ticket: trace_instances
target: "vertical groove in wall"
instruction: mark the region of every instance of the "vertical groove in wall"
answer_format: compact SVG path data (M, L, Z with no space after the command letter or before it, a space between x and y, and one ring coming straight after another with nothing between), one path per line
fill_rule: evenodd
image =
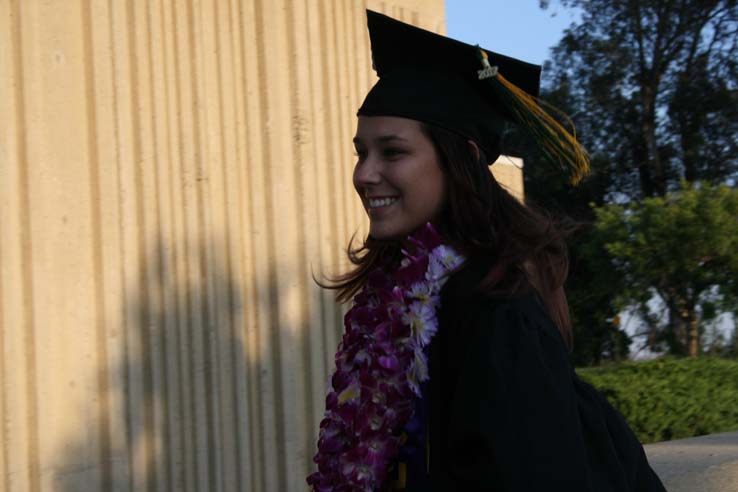
M348 158L355 130L352 126L356 121L355 108L351 100L351 76L348 72L350 63L349 58L354 55L348 51L345 12L345 3L338 0L333 0L333 9L334 13L331 24L334 37L332 47L335 51L334 70L333 74L337 97L336 142L337 146L333 160L334 169L332 170L337 179L336 188L339 192L340 198L339 206L341 211L339 224L339 242L343 246L355 231L356 224L351 218L351 207L354 191L352 183L352 163ZM329 352L335 352L335 348L341 340L342 328L340 310L336 317L337 322L332 328L331 338L333 347ZM345 272L348 267L348 263L344 257L339 257L339 271ZM333 308L339 310L338 305Z
M163 64L160 58L156 64L156 55L162 46L156 43L154 37L156 24L152 12L152 4L149 1L140 13L144 27L144 32L146 67L148 77L144 85L148 98L149 152L143 168L148 169L149 181L147 196L153 195L153 213L148 214L151 218L151 225L146 229L155 231L155 234L146 234L144 254L149 265L147 269L147 279L152 288L149 295L153 305L147 326L151 364L151 392L147 398L151 405L151 415L153 443L152 450L154 458L154 486L156 490L172 490L172 471L168 465L170 458L156 460L157 456L171 457L169 416L169 394L167 336L166 326L169 322L170 312L165 296L165 272L169 259L164 243L167 238L163 215L161 172L167 167L164 163L167 154L162 152L164 137L161 133L159 122L165 112L161 110L161 98L158 93L156 81L162 79L156 75Z
M349 59L350 65L349 69L351 85L350 89L351 93L351 99L358 109L360 103L363 96L360 91L359 75L367 68L359 65L361 58L358 53L358 41L360 33L357 33L355 29L358 15L355 2L349 2L347 5L347 11L345 14L345 19L347 30L346 42L349 47Z
M156 334L159 328L160 296L161 290L157 280L157 271L159 264L157 253L151 245L152 234L145 233L138 236L139 244L138 252L141 268L141 285L145 287L140 330L142 343L144 390L143 396L145 429L147 486L153 491L163 490L160 486L163 476L157 456L161 456L159 433L160 426L159 375L158 367L159 363ZM160 231L159 222L160 212L158 204L159 198L156 189L156 128L153 121L156 111L151 85L150 28L142 4L134 5L132 12L135 20L132 26L137 41L132 51L139 69L133 84L137 87L138 103L134 108L134 120L139 131L138 136L139 156L137 160L136 193L137 210L140 214L139 224L143 231Z
M332 74L337 96L335 111L337 113L335 151L333 158L335 175L337 180L336 187L339 192L340 200L338 206L341 211L339 225L339 241L343 241L345 237L350 236L351 232L347 211L350 201L348 200L350 189L346 185L347 181L346 164L343 160L343 156L346 155L345 148L350 145L350 138L351 132L349 122L352 114L348 104L349 95L346 90L347 86L345 81L349 76L344 69L347 60L344 39L345 33L343 28L342 9L343 2L339 0L333 0L330 29L333 36L330 46L334 59Z
M357 206L357 195L352 185L353 179L353 163L349 151L352 139L355 134L357 123L356 113L363 99L364 94L360 94L358 85L359 73L368 67L359 65L360 58L355 54L357 33L354 28L356 24L354 20L354 2L348 2L342 5L342 17L345 42L343 43L345 51L345 59L342 71L347 72L346 88L347 112L346 144L342 153L342 166L346 182L350 186L344 186L347 192L346 216L348 224L346 231L349 235L357 231L360 224L356 221L359 210Z
M206 188L211 178L207 160L206 119L202 117L205 110L204 79L206 75L204 70L202 40L202 23L201 10L196 8L195 0L189 0L187 4L188 12L188 31L189 45L192 50L190 81L193 96L191 110L193 118L193 129L196 176L195 186L197 230L197 259L199 270L198 289L202 307L199 316L199 337L202 368L202 374L196 376L201 382L201 390L203 394L204 426L206 430L206 449L211 450L204 457L202 466L205 478L201 483L205 484L205 490L216 490L217 474L215 458L217 429L215 423L217 388L212 379L215 375L212 366L214 362L212 355L213 350L211 337L213 308L210 290L211 270L208 257L211 244L208 226Z
M40 476L38 422L38 404L37 391L34 289L33 282L32 259L33 249L31 230L31 213L29 173L28 144L26 137L26 109L24 53L21 26L22 22L33 22L37 19L22 19L20 0L11 1L11 7L15 21L12 25L13 59L14 80L17 81L14 94L16 103L15 123L17 131L18 172L19 214L22 272L22 300L24 344L26 383L25 394L27 413L25 417L26 430L28 437L27 450L28 470L26 470L30 492L40 492Z
M330 123L332 132L331 144L331 155L329 161L332 167L328 171L334 180L334 191L337 198L335 210L346 211L345 195L346 196L344 173L341 164L342 147L346 145L344 131L345 126L344 121L347 117L345 113L346 108L344 102L345 95L342 91L342 78L346 76L340 71L340 66L343 59L341 47L343 34L339 30L339 24L337 4L337 0L333 0L326 19L327 31L330 37L326 46L330 61L329 70L326 74L332 87L330 94L332 96L331 107L333 118ZM336 234L337 242L343 241L347 234L347 220L344 213L338 213L336 221ZM338 270L343 266L340 260L336 265Z
M404 22L409 22L409 19L407 19L405 7L396 5L393 8L393 17L394 17Z
M10 492L10 471L9 456L10 450L8 416L8 383L6 373L6 348L5 339L9 332L10 323L5 322L11 308L6 301L6 276L10 277L9 270L8 254L5 250L5 241L0 241L0 479L0 490ZM1 184L9 180L10 157L13 153L8 144L4 157L0 154L0 199L4 193L8 193L0 202L0 237L4 237L4 232L11 229L10 224L5 222L5 218L2 212L3 204L10 200L10 194ZM13 118L18 109L14 108L15 96L8 91L5 102L11 109L4 114L0 108L0 115L8 119ZM12 43L3 36L0 40L0 49L6 49L8 52L0 52L0 59L8 61L13 58L9 48ZM0 78L15 86L20 84L11 75L12 69L4 68L0 62ZM12 25L12 17L9 11L7 17L2 14L6 12L0 11L0 25L4 27L6 23ZM5 94L4 88L0 85L0 94ZM8 129L10 126L0 125ZM7 74L2 70L8 70ZM7 116L8 112L12 116Z
M0 444L0 473L2 476L0 483L3 491L10 491L10 474L9 453L11 452L9 440L10 431L7 418L8 414L8 402L6 368L6 361L4 355L0 359L0 437L2 441ZM0 274L0 354L6 354L5 338L8 331L8 325L6 324L4 315L9 309L5 302L4 279L4 275ZM0 273L4 272L2 266L3 251L3 241L0 241Z
M175 140L173 156L174 160L173 167L178 179L173 179L173 206L177 213L178 223L177 248L178 254L176 282L179 287L177 293L178 315L180 322L177 331L176 370L179 383L177 391L180 422L179 431L182 444L182 480L186 491L198 490L199 472L195 458L197 446L194 403L195 399L192 395L192 364L189 358L192 351L191 340L193 328L191 314L193 307L191 284L190 262L191 241L188 225L189 204L187 197L187 167L190 156L188 139L186 135L184 117L185 100L183 85L187 72L182 59L188 60L189 56L182 56L183 47L180 38L184 29L180 27L182 13L178 7L178 2L172 2L170 23L172 33L173 83L174 93L172 105Z
M10 202L16 197L10 191L8 184L13 182L11 174L11 159L16 154L10 143L19 139L13 134L20 130L11 123L16 117L17 109L16 99L17 93L14 89L19 83L16 76L12 37L15 33L5 27L13 26L13 16L9 3L0 5L0 76L0 118L3 122L0 126L0 135L9 140L4 155L0 153L0 237L9 237L8 231L15 231L9 215L14 214ZM12 262L10 240L0 240L0 459L0 490L10 492L11 452L19 453L18 449L12 450L12 431L8 409L11 404L9 374L7 368L10 364L5 355L7 350L6 339L10 337L12 319L10 296L12 292L7 287L11 282L13 263L17 266L17 262ZM4 79L9 86L1 85Z
M326 10L325 1L318 2L319 44L321 48L317 54L319 70L321 106L323 110L321 121L323 126L322 133L324 137L323 141L316 144L324 150L325 158L320 162L323 172L315 178L321 188L319 194L328 197L328 209L332 212L337 210L336 189L334 185L333 173L325 167L331 165L331 155L333 151L331 116L333 112L329 96L331 92L328 77L328 57L326 28L322 24L326 16ZM332 368L332 357L330 353L334 348L330 346L333 339L327 335L332 328L328 323L324 323L320 328L322 339L324 362L326 368ZM328 213L328 224L323 225L329 232L321 239L335 248L338 243L337 222L336 213ZM321 265L321 275L327 271L332 275L336 274L338 270L337 254L329 254L330 261ZM323 319L330 319L334 311L328 306L322 305Z
M130 227L131 203L135 206L135 185L132 191L130 184L130 175L138 165L138 158L136 132L128 119L134 116L131 108L135 108L135 67L129 68L127 80L118 79L134 57L131 53L131 24L130 4L119 7L117 20L120 25L118 33L120 44L119 68L114 75L120 88L116 90L119 106L116 112L120 119L118 140L121 149L120 172L120 185L121 249L124 265L122 292L126 293L124 334L124 359L121 364L125 375L125 394L126 448L129 471L129 491L133 492L136 487L140 487L140 467L137 454L137 438L141 424L138 411L141 403L136 398L140 393L138 389L142 379L136 365L133 361L135 357L140 357L140 348L137 340L140 323L140 313L132 310L140 295L137 270L139 258L132 260L131 243L134 243L137 227ZM132 284L137 288L131 289Z
M274 259L268 259L267 278L269 294L269 305L267 309L274 326L266 327L268 336L261 340L262 345L268 343L271 357L270 364L272 372L271 376L273 405L271 409L262 410L262 418L268 411L273 413L276 444L275 457L277 462L273 465L276 471L276 490L286 490L286 475L288 471L285 463L284 400L282 381L280 339L277 321L280 319L278 308L279 297L277 293L278 285L277 269ZM270 135L268 123L262 125L260 135L261 139L259 143L262 150L262 162L263 188L267 191L265 203L265 214L266 222L264 227L266 239L267 250L273 254L275 250L275 215L271 190L275 189L272 177ZM267 73L267 50L272 48L266 45L264 26L270 24L270 19L265 18L263 0L254 0L254 16L256 24L256 44L260 94L260 115L267 115L270 107ZM270 485L268 480L266 486Z
M274 368L274 412L277 435L276 453L279 464L277 482L279 490L292 490L295 477L295 473L288 473L287 462L297 469L296 448L292 443L298 440L299 426L297 407L301 388L294 382L297 378L296 369L300 365L296 359L297 331L298 321L295 315L299 310L296 293L299 285L298 268L290 259L294 256L297 235L300 225L297 221L291 228L281 227L292 217L298 217L299 213L295 204L298 199L294 170L294 140L301 137L295 130L294 110L290 104L294 88L292 81L296 75L295 62L290 62L290 76L281 77L273 57L264 58L264 70L262 74L270 83L265 94L268 119L267 133L269 154L265 160L267 181L272 184L268 189L268 198L272 206L272 213L269 217L268 237L273 247L270 262L271 272L269 276L274 285L275 297L274 308L277 322L272 325L270 331L270 345ZM260 18L265 28L262 32L262 40L265 48L273 52L289 52L288 45L292 33L285 19L290 8L284 0L261 2L262 14ZM290 200L284 200L285 191L290 193ZM282 136L286 134L291 135L288 142Z
M85 64L85 89L88 95L86 99L88 159L88 167L90 191L90 212L93 243L93 294L95 309L95 338L97 365L99 369L97 377L98 402L96 415L100 438L100 455L101 489L110 490L112 485L110 418L111 411L109 397L110 393L107 368L109 367L106 338L105 301L103 294L105 287L103 275L104 263L102 248L102 223L100 207L101 200L100 187L100 154L98 146L97 121L97 111L98 101L95 84L95 62L94 58L90 0L84 0L81 11L82 15L83 37Z
M262 141L259 128L254 128L254 122L260 123L262 119L259 105L254 94L259 95L263 90L260 85L261 81L256 75L259 69L258 61L255 52L255 38L258 34L255 26L254 3L238 1L239 36L238 40L240 65L242 70L241 81L244 88L243 108L245 144L243 151L244 161L239 167L244 176L242 180L245 208L244 215L246 219L242 224L242 232L247 226L252 231L251 236L245 243L249 245L244 252L244 264L250 273L247 278L249 288L246 295L247 316L245 328L246 366L247 389L246 402L248 420L247 434L249 439L246 445L250 452L249 466L252 471L249 477L251 490L266 490L267 457L265 452L262 408L259 400L262 394L261 370L262 371L260 332L258 328L259 320L265 318L270 323L269 310L263 309L259 317L260 300L263 296L268 298L270 293L257 279L259 256L263 239L257 220L257 199L264 196L255 192L259 183L255 177L262 167L257 161L261 158L259 145Z
M232 108L224 103L226 81L223 58L231 53L220 43L224 30L227 36L230 24L222 16L218 1L212 2L212 16L215 69L212 73L218 78L215 85L218 117L217 124L219 128L218 149L219 180L217 188L223 190L219 201L214 201L213 209L218 210L222 216L217 224L225 232L220 247L224 249L223 260L218 263L215 280L217 309L216 345L218 352L216 363L219 367L217 373L221 376L219 397L220 401L218 430L220 443L218 461L219 490L223 489L225 482L222 477L234 475L240 455L233 432L228 430L238 426L234 420L235 410L235 392L237 387L233 376L234 354L237 354L237 339L234 332L234 292L238 287L231 281L232 263L232 236L236 231L231 229L231 216L229 204L231 200L231 188L228 174L233 165L228 149L230 141L227 137L233 124L227 119Z
M163 99L162 108L164 151L166 159L161 165L167 175L161 186L165 194L165 201L163 207L167 212L166 222L167 230L160 246L166 253L166 261L162 270L161 285L165 290L165 311L167 318L161 328L163 334L161 348L163 354L166 385L164 396L167 406L165 410L166 422L165 433L163 437L168 454L167 482L170 489L182 489L183 485L180 473L182 460L181 453L181 444L178 425L178 411L180 404L178 391L179 381L177 376L176 357L169 348L178 346L176 331L181 322L176 294L178 288L177 277L178 257L179 253L176 239L178 235L173 186L175 182L173 168L172 135L171 86L172 82L170 70L169 43L164 2L158 2L158 28L160 35L159 58L161 62L162 95ZM152 13L152 26L155 18Z
M107 7L109 15L108 24L110 51L110 77L112 84L111 91L112 135L111 139L113 143L115 181L117 185L115 200L116 214L118 218L117 229L118 242L116 244L119 256L124 260L125 244L124 204L123 197L125 193L123 187L124 166L122 152L123 146L121 126L119 119L120 109L119 96L120 90L117 79L119 51L116 47L116 19L113 4L114 0L108 0ZM127 306L131 300L125 282L125 275L120 271L117 289L119 300L121 304L119 326L120 332L118 339L122 340L122 347L119 354L118 371L117 378L122 381L120 390L122 394L118 419L123 429L123 442L125 461L120 480L128 484L132 483L133 469L132 449L131 445L132 425L131 413L127 400L131 387L129 371L125 370L124 365L129 359L129 347L127 335L127 330L130 325L130 318ZM124 268L123 261L120 268Z
M4 492L10 491L10 475L9 456L10 448L9 437L10 429L7 423L8 409L8 397L6 373L6 360L4 354L6 353L5 338L9 330L6 324L5 314L9 311L9 307L5 301L5 269L3 263L4 254L3 249L3 241L0 240L0 478L0 489ZM0 215L0 238L5 228L3 225L3 219ZM1 160L0 164L4 164Z
M370 51L363 41L368 35L366 27L366 12L362 1L360 6L359 2L352 2L349 4L352 9L348 21L351 27L351 32L350 41L352 53L356 54L351 58L355 64L353 69L354 91L354 101L355 109L357 111L370 87L365 83L367 75L371 76L373 73ZM349 208L352 218L356 218L361 217L366 224L366 215L361 202L354 194L352 202L353 206ZM361 224L354 222L354 230ZM348 170L353 171L353 166L347 168ZM348 174L352 179L352 172ZM358 120L354 118L355 124Z
M312 121L312 153L311 158L315 169L307 171L312 181L311 185L316 209L315 213L313 242L317 257L308 258L312 273L322 280L332 257L332 250L326 245L335 246L329 241L331 216L329 204L331 197L321 189L326 180L326 157L328 153L325 147L326 117L324 74L320 61L323 52L320 36L323 30L316 10L305 1L303 6L308 31L305 51L308 55L307 71L310 85L308 102ZM325 327L334 324L334 319L329 317L328 292L311 284L310 289L311 294L310 301L314 313L312 317L313 322L306 337L311 341L309 370L313 383L312 402L314 427L307 434L307 457L311 458L315 452L317 436L317 424L322 416L325 391L325 381L329 368L325 363L325 354L329 351L326 346ZM312 472L313 462L308 460L308 472Z
M192 313L193 323L190 334L192 343L195 347L192 354L195 359L191 364L190 382L194 384L195 395L193 399L194 415L193 430L196 448L203 446L207 449L212 449L213 441L210 425L212 421L211 407L212 389L208 383L209 370L208 363L209 346L207 336L208 327L207 323L210 318L207 294L203 292L203 285L207 275L207 268L202 239L204 229L202 181L208 178L204 165L202 134L200 75L199 70L202 47L197 33L194 0L187 0L187 35L190 64L189 81L191 96L189 111L192 118L192 159L193 173L191 185L194 189L194 203L191 203L194 222L192 233L193 258L196 266L196 275L191 276L193 292L195 300ZM211 458L209 454L201 457L196 453L195 457L199 474L197 490L204 491L209 490L213 482Z
M362 28L359 39L361 41L358 48L363 53L365 53L366 59L369 62L365 65L371 68L364 71L365 77L365 90L368 91L374 84L376 79L376 75L372 67L372 61L370 44L366 26L365 16L366 17L364 12L368 9L367 0L362 0L361 16L362 20L361 24Z
M142 456L134 456L134 463L138 463L143 482L148 490L155 490L158 475L155 465L155 446L153 434L155 428L153 403L150 398L154 391L152 351L149 336L149 325L151 321L151 302L149 280L149 265L146 256L146 246L147 216L145 208L145 197L143 169L144 159L142 144L143 134L141 96L142 87L138 59L139 50L138 21L133 3L126 5L128 51L130 72L131 102L131 137L133 160L133 205L137 232L135 244L136 272L134 278L138 288L136 298L138 311L134 320L133 335L138 350L134 355L138 360L126 361L141 378L140 407L132 409L132 414L143 413L138 417L142 422L142 428L133 434L138 438L131 444L136 444L137 439L144 443Z
M167 288L169 318L164 328L167 357L167 368L168 380L166 397L169 402L167 434L165 438L170 451L170 469L168 473L168 480L172 490L186 490L187 479L184 474L186 460L184 403L183 398L181 373L180 344L181 328L185 323L186 317L183 313L182 290L182 255L181 236L182 220L177 206L178 174L177 130L172 121L176 119L176 101L177 93L175 89L178 79L173 60L177 58L174 48L176 41L174 37L176 33L170 7L165 8L166 2L159 1L159 28L162 40L161 53L163 77L164 111L167 162L165 163L168 177L165 184L169 213L168 233L166 239L170 253L167 262L167 271L162 282Z
M221 193L219 197L213 192L212 209L219 214L213 221L214 228L219 226L223 231L223 236L220 240L221 244L214 245L212 249L223 249L222 259L214 263L214 303L215 337L214 350L216 355L214 361L218 378L218 400L216 432L219 438L215 456L218 468L216 470L217 490L223 490L223 477L230 468L226 463L231 461L233 454L226 449L231 438L224 433L224 426L229 425L228 413L230 409L226 380L229 362L221 349L225 348L222 339L233 340L231 335L232 323L232 301L230 292L225 291L219 276L228 275L231 270L231 260L230 235L228 213L229 188L227 184L227 170L230 163L227 158L225 139L228 126L225 122L225 109L223 103L223 89L224 79L221 59L223 55L220 43L220 31L228 27L220 24L220 12L217 0L211 3L211 26L210 41L213 45L212 58L216 70L204 70L214 78L210 85L211 90L215 92L213 99L216 104L208 104L208 108L216 112L218 129L217 152L208 152L209 159L213 159L210 184L213 189L220 189ZM213 184L217 175L217 187ZM209 124L216 120L211 118Z
M304 322L302 328L303 385L305 389L303 422L305 426L301 444L304 450L302 476L298 477L298 483L304 487L301 477L310 474L314 466L312 459L315 442L316 414L320 400L316 395L323 391L321 378L316 378L318 370L322 372L323 367L316 368L316 361L322 359L319 355L323 349L316 336L322 328L320 298L312 282L311 271L316 265L314 259L318 258L317 264L322 266L320 244L322 240L320 224L317 212L320 208L315 177L319 172L314 166L317 160L315 128L322 123L315 113L312 63L310 63L313 51L311 40L312 25L308 19L309 4L301 0L288 26L294 26L295 30L300 29L301 37L299 42L307 56L302 60L301 69L298 73L298 81L302 82L303 92L296 94L296 98L302 103L305 132L305 150L298 158L303 167L298 172L303 200L299 207L303 215L300 240L302 249L299 255L306 260L302 264L301 276L304 282L301 292L302 297ZM300 24L296 25L296 19L300 19ZM298 49L294 45L290 51Z
M192 8L193 18L195 55L194 59L195 75L193 79L196 97L193 112L197 111L198 157L198 166L199 178L197 186L197 205L199 228L199 254L201 282L199 288L203 302L203 320L201 337L203 348L203 379L205 391L205 429L209 451L206 456L208 483L207 490L218 490L220 442L218 431L218 417L220 405L220 394L219 375L217 369L217 344L214 339L216 305L213 296L213 276L216 271L213 261L213 240L212 213L209 190L215 174L215 163L211 161L208 113L213 110L209 105L208 94L209 73L206 61L213 56L207 49L208 45L205 39L206 24L203 18L203 8L206 1L202 0ZM217 73L214 84L217 85Z
M253 490L267 490L266 485L269 480L267 474L271 472L271 468L267 468L266 464L271 456L267 456L265 438L266 432L270 430L264 424L264 410L261 403L261 398L265 393L265 387L262 375L267 372L261 357L263 344L259 326L260 319L266 318L270 323L273 318L273 310L263 308L261 301L262 296L271 301L272 292L267 285L263 285L255 278L252 282L253 287L252 304L254 311L254 326L246 341L251 344L255 360L250 361L252 383L250 387L249 399L252 418L251 419L250 428L252 439L250 443L253 449L253 455L252 467L255 471L253 481L259 485ZM250 259L251 272L258 272L258 263L264 259L257 257L258 252L254 252ZM257 215L256 208L253 204L249 209L249 224L257 224ZM267 311L259 316L257 309ZM261 164L251 161L254 167ZM260 295L259 289L265 289ZM257 146L256 141L252 145Z
M338 88L338 78L336 66L338 57L338 52L336 48L338 34L336 33L335 10L321 2L322 11L321 19L325 19L322 43L325 55L323 59L325 66L324 74L325 82L325 104L331 118L326 122L330 130L326 134L327 139L326 146L328 153L328 168L326 172L329 183L328 189L331 197L331 210L340 211L345 211L345 205L343 200L345 183L343 183L341 170L336 167L340 166L341 144L341 119L340 92ZM331 223L332 234L331 241L338 248L342 248L346 238L343 214L333 213ZM326 346L330 347L325 355L328 367L332 367L333 352L338 343L336 326L340 323L341 316L335 316L337 323L333 326L324 326L326 341ZM334 254L330 272L334 275L342 270L344 263L338 254Z
M242 346L242 357L236 360L237 364L234 378L237 382L236 403L238 442L241 450L238 469L239 491L258 490L257 485L259 478L256 461L256 424L251 405L254 371L249 359L251 353L250 334L256 322L252 307L256 305L256 300L253 275L253 267L249 264L253 256L253 245L246 230L252 216L250 202L247 195L248 189L247 174L249 140L248 121L245 107L248 89L248 84L245 74L245 45L244 6L239 0L230 0L229 5L229 15L231 19L232 33L231 44L234 57L234 85L233 97L235 106L237 139L236 150L236 183L239 188L237 196L237 233L241 247L238 256L240 264L239 277L243 283L240 302L242 325L234 330Z
M346 21L349 29L348 43L350 47L349 51L354 55L350 57L352 64L350 68L352 84L352 100L357 110L362 102L365 95L362 89L362 75L368 71L371 71L371 64L368 65L364 64L366 59L361 50L361 45L360 41L363 34L364 29L357 29L357 20L365 17L365 11L357 8L357 2L348 2L349 10ZM350 203L354 205L349 208L351 217L355 217L363 212L361 208L360 202L352 192L352 200ZM346 170L353 170L353 167L349 167L347 161ZM354 230L359 224L353 223ZM348 173L350 178L353 179L352 173Z
M232 110L234 138L233 185L236 191L232 201L235 206L230 223L234 229L229 232L237 246L231 253L234 259L233 275L240 280L239 290L233 293L231 308L238 316L231 328L231 335L233 342L231 357L233 362L231 387L233 392L233 426L235 430L235 482L237 491L255 490L253 480L253 466L249 435L251 423L251 415L247 405L251 376L248 361L248 350L246 346L247 326L252 323L249 305L245 303L250 287L250 272L246 268L246 258L250 253L251 245L246 232L244 217L248 212L244 209L249 206L244 197L247 188L243 185L244 181L245 151L246 144L245 117L242 113L246 88L244 83L242 50L240 41L242 33L240 4L234 9L234 0L229 0L227 8L231 62L230 66Z
M306 185L306 173L314 172L306 161L310 155L312 140L311 126L316 123L311 119L312 113L309 109L310 79L304 59L299 59L293 69L295 76L289 79L290 102L289 106L292 111L292 142L297 210L301 220L297 229L297 257L307 260L295 262L297 270L295 274L298 280L299 310L298 316L302 321L295 334L294 344L298 345L296 352L301 358L299 365L302 369L301 379L298 384L303 388L301 416L297 419L300 424L296 431L299 435L293 440L301 444L302 450L307 450L311 440L311 433L307 428L313 426L313 377L308 369L312 367L312 349L308 330L312 330L310 312L308 305L310 298L308 239L306 228L311 222L311 216L314 212L315 196L308 196ZM300 47L306 47L308 26L305 22L302 2L293 2L293 7L285 9L286 17L287 47L288 53L296 53L298 49L297 35L301 37ZM297 464L296 468L306 474L312 467L312 462L303 452L296 453ZM293 483L304 486L300 471L293 474ZM296 22L296 9L301 17L301 22Z
M353 172L352 162L348 151L351 147L356 128L358 103L352 98L352 85L351 80L354 74L350 73L354 56L349 50L350 43L344 41L348 35L345 2L339 2L336 10L338 14L334 21L336 35L339 36L336 41L338 59L336 65L337 82L341 96L339 110L339 148L336 158L336 167L339 172L340 180L338 186L342 193L341 214L342 219L341 228L341 242L345 243L347 238L352 236L357 232L359 224L354 213L356 200L356 193L353 187ZM334 328L334 340L341 340L342 326L339 322ZM342 257L342 271L348 269L348 262ZM342 320L341 306L334 306L339 312L337 319ZM360 242L365 239L357 235Z

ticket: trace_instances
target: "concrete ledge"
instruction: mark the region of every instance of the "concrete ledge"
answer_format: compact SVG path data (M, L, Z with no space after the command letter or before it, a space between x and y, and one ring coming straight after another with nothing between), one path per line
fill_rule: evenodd
M649 462L661 479L669 492L738 492L738 431L729 432L646 445L644 446Z

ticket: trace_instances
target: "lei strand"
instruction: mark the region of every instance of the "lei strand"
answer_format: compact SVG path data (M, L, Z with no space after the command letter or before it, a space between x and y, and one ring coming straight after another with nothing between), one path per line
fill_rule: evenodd
M391 273L380 268L371 272L362 291L355 296L353 305L344 318L344 334L335 357L336 367L331 379L332 388L326 398L326 411L320 424L318 451L313 459L319 469L306 479L314 492L374 492L383 485L391 462L400 450L400 432L412 416L415 398L421 396L420 384L429 378L427 358L424 351L439 328L436 310L440 301L439 294L450 273L464 262L464 258L449 246L443 244L437 231L428 223L407 239L415 247L412 254L404 250L399 269Z

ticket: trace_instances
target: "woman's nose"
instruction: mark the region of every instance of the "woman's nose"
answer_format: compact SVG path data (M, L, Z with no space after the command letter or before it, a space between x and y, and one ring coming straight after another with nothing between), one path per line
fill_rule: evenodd
M354 172L354 182L358 185L378 184L382 180L380 169L375 159L368 155L356 165Z

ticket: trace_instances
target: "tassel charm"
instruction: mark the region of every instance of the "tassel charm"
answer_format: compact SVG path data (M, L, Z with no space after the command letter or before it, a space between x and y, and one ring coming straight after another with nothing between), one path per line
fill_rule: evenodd
M589 172L589 155L577 140L573 123L564 113L553 106L533 97L506 79L495 67L490 65L487 53L476 45L478 58L483 68L477 71L480 80L488 80L498 99L502 100L505 107L514 117L518 124L526 130L536 141L548 160L564 169L568 168L572 176L570 182L576 186ZM568 130L552 117L551 113L556 114L567 122L573 130Z
M479 80L496 77L498 73L498 66L491 66L488 60L488 57L485 51L480 49L481 54L482 56L481 61L484 69L477 71Z

